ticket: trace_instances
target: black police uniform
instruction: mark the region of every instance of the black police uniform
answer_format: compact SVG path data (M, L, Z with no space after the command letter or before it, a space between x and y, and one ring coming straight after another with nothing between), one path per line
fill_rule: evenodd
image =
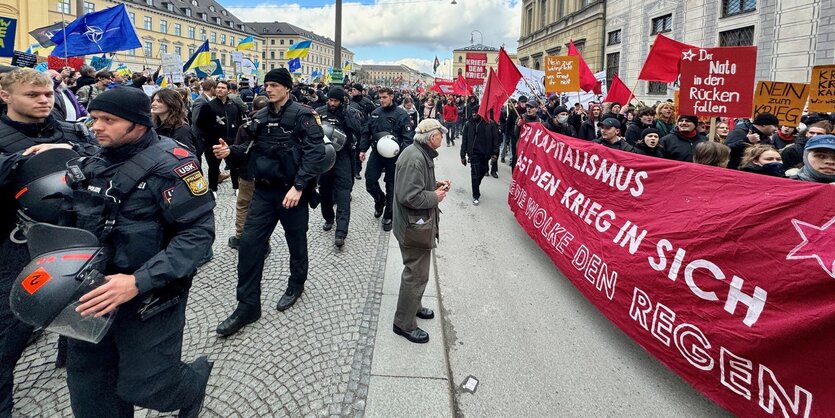
M272 104L258 111L250 125L254 139L252 143L230 146L230 155L225 159L232 165L246 164L255 181L255 189L240 241L237 294L238 306L235 313L246 316L251 321L260 317L261 301L261 281L263 273L264 259L268 241L278 222L282 224L290 255L290 274L287 293L298 296L303 290L308 273L308 258L307 235L309 216L308 202L314 192L316 178L321 172L317 165L325 156L323 132L311 108L290 99L277 113ZM298 205L289 209L283 207L282 203L291 186L303 191Z
M241 110L228 96L225 103L216 97L201 108L196 123L199 129L203 132L206 141L204 154L207 162L209 187L213 191L217 191L221 161L215 157L211 147L219 143L218 139L222 138L229 144L236 138L238 129L242 121Z
M359 95L352 96L349 103L349 106L360 111L362 117L363 131L364 135L367 135L367 127L370 114L374 111L376 107L370 99L362 94L357 94ZM353 173L356 179L361 179L360 173L362 168L362 163L359 159L360 150L359 149L363 139L361 138L357 138L357 142L354 144L352 164Z
M352 153L358 138L361 134L363 128L359 111L344 104L334 111L329 110L328 106L322 106L316 109L323 123L328 123L346 134L347 140L342 149L337 152L336 159L333 167L321 175L319 182L319 189L321 196L321 208L323 217L326 223L336 223L335 237L340 238L347 237L350 218L350 197L354 179L352 165ZM334 213L334 202L335 202L338 210Z
M17 207L13 185L19 181L16 175L17 168L28 158L21 155L24 150L38 144L65 143L72 144L77 153L88 155L96 153L98 148L83 126L59 121L50 116L42 123L26 124L12 121L4 114L0 119L0 242L0 321L0 417L11 416L13 402L13 371L33 331L32 327L18 320L10 310L9 302L11 286L30 258L26 245L13 243L9 235L15 228Z
M214 201L194 155L170 138L160 137L151 129L136 142L113 149L104 149L99 156L82 158L68 166L73 189L72 204L76 226L98 235L111 255L104 274L134 274L139 293L135 298L119 306L113 323L99 345L72 339L68 343L67 378L73 413L76 417L132 417L134 405L161 411L169 411L192 407L202 401L211 366L203 359L187 365L180 360L188 292L198 262L214 239Z
M376 144L372 144L370 139L375 134L382 132L387 132L395 136L399 144L401 150L412 144L414 135L414 127L411 119L405 110L392 104L390 107L377 107L370 116L368 130L370 135L360 147L361 152L367 152L370 147L375 146L368 159L366 170L366 189L373 198L376 206L385 205L383 216L384 228L390 228L392 216L392 204L394 196L394 176L397 157L387 158L380 156L376 150ZM386 189L384 193L379 184L379 179L384 172Z

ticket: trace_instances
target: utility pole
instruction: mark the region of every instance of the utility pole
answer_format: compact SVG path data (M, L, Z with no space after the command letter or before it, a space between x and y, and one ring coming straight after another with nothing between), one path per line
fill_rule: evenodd
M342 70L343 68L341 55L342 41L342 0L335 0L335 26L334 39L335 43L334 48L334 55L332 77L331 84L338 85L343 85L344 79Z

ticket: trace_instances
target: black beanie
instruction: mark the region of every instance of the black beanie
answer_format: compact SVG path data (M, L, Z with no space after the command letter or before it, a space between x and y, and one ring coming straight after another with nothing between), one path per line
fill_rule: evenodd
M699 122L697 116L693 115L681 115L680 117L679 115L678 121L682 120L683 119L689 121L695 125L698 125Z
M567 107L563 106L558 106L553 110L554 116L555 116L561 113L568 113L568 111Z
M331 87L328 93L328 99L334 99L342 101L344 101L346 95L344 90L342 87L336 86L332 86L334 87Z
M362 84L358 83L354 83L352 87L357 90L362 91L363 89L363 88Z
M641 134L641 140L642 140L649 134L654 133L660 137L660 131L654 128L647 128L643 130Z
M285 68L280 68L271 70L265 75L264 82L275 82L282 85L287 87L288 89L292 88L293 84L292 76L289 71Z
M763 126L780 125L780 121L776 116L772 114L767 112L763 112L756 115L752 123L755 125Z
M126 86L120 86L103 92L94 98L89 105L88 110L91 113L96 110L106 112L134 123L150 127L153 127L150 111L150 100L143 90L134 87Z

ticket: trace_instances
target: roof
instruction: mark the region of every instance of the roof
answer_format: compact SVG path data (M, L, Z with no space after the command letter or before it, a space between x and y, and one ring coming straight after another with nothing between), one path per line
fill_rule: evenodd
M175 15L184 19L201 21L200 14L205 13L207 18L204 24L238 32L242 32L251 35L258 34L253 31L243 22L224 7L214 0L154 0L150 2L146 0L114 0L127 4L132 4L153 9L163 14ZM192 17L186 16L184 9L192 9ZM221 18L221 24L216 23L216 18ZM171 4L173 10L168 10L168 4ZM234 28L230 27L230 22L234 23ZM195 1L198 5L193 5Z
M453 51L498 51L499 49L494 47L481 44L473 44L473 45L457 48Z
M329 38L314 33L286 22L276 22L246 22L245 25L253 30L257 34L263 36L290 36L295 35L330 46L335 46L335 42ZM341 50L352 52L343 46Z
M362 64L361 66L362 70L371 72L372 71L404 72L415 74L420 76L424 74L403 64Z

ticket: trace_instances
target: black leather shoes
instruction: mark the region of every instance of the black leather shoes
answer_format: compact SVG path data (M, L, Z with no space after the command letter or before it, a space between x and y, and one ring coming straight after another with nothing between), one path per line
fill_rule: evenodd
M206 356L199 357L192 363L198 373L200 374L202 386L200 397L194 404L188 407L181 408L178 414L178 418L197 418L203 406L208 382L214 363L209 361Z
M234 236L230 236L228 240L228 246L233 249L238 250L240 246L240 240L238 237Z
M383 219L382 224L384 232L385 231L391 231L392 229L392 219Z
M303 288L297 291L291 288L288 288L284 295L280 299L277 305L276 309L281 312L286 310L295 304L295 303L300 297L304 290Z
M400 335L404 337L411 342L416 343L426 343L429 341L429 337L428 333L421 329L417 328L410 332L406 332L400 329L397 325L393 325L393 329L394 333Z
M421 319L433 319L435 315L433 310L425 307L424 307L417 311L416 316L417 317Z
M333 229L334 223L335 222L330 222L326 221L323 225L322 229L325 231L329 231Z
M491 173L491 175L493 178L497 178L498 179L499 177L497 173Z
M379 218L383 213L385 206L385 201L380 201L382 202L375 202L375 209L374 216L375 218Z
M236 310L225 320L217 327L216 331L219 336L226 337L236 333L245 326L254 322L261 318L260 310L254 313L247 312L237 307Z
M343 245L344 247L345 239L344 237L343 237L336 237L334 243L335 246L341 248Z

